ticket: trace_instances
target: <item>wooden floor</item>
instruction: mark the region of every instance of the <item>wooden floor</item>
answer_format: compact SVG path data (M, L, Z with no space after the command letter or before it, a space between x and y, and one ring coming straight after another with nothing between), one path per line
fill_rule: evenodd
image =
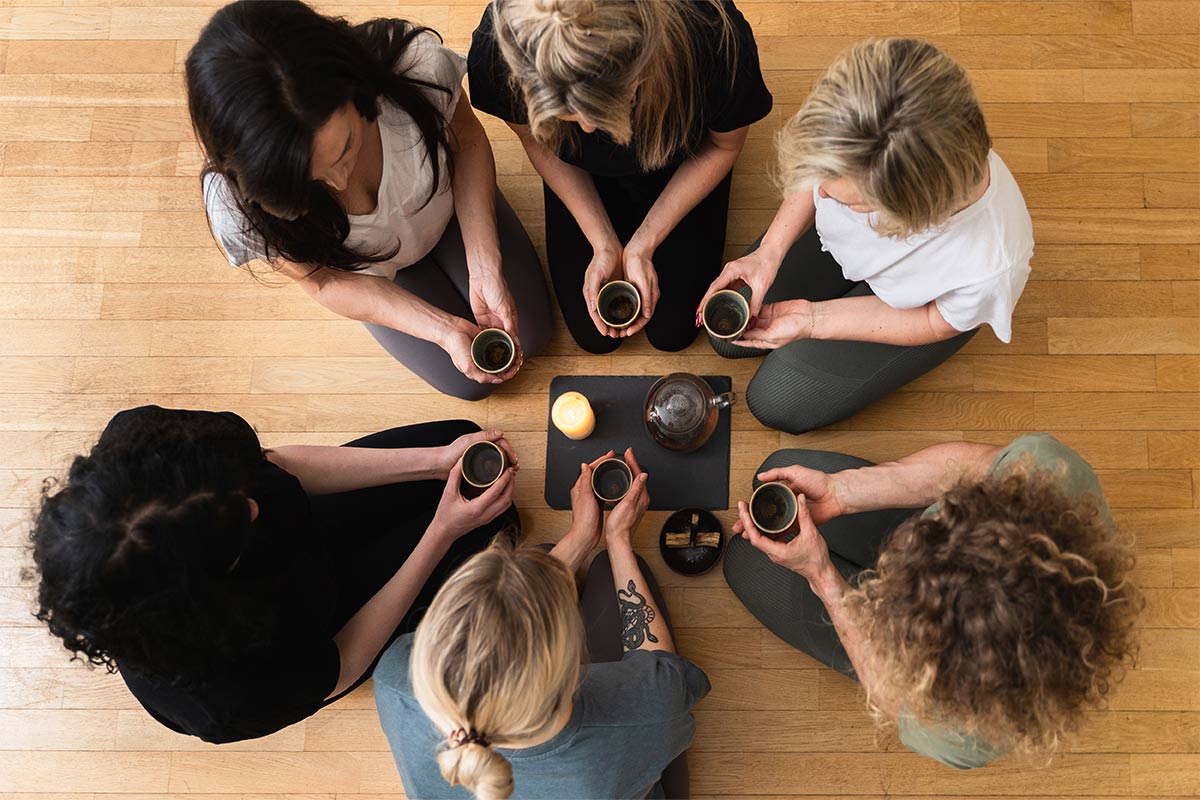
M703 796L810 797L1175 796L1200 794L1200 135L1200 2L1191 0L740 2L755 31L776 111L753 129L736 173L728 252L736 253L765 228L779 200L765 175L773 134L836 52L859 37L894 34L925 35L970 69L998 149L1022 185L1034 222L1038 251L1008 347L985 331L947 365L839 426L797 438L763 429L740 404L734 412L733 497L744 496L756 464L781 445L834 448L878 460L958 437L1004 444L1022 432L1048 430L1081 452L1099 471L1120 524L1139 537L1139 576L1147 596L1141 662L1082 733L1045 769L1013 759L964 775L905 752L891 733L875 734L854 686L764 632L730 594L719 572L686 581L662 567L652 541L663 514L651 514L637 540L666 589L682 652L709 671L715 690L701 706L692 762L693 790ZM704 343L668 360L636 339L617 356L584 357L560 325L551 349L493 399L476 405L438 396L383 354L358 323L335 318L292 287L264 287L225 264L207 232L198 193L198 156L186 118L179 70L188 48L215 3L189 0L0 0L0 536L0 792L36 800L184 795L369 799L403 792L366 689L297 726L260 741L216 748L170 733L142 712L118 679L74 664L29 615L31 590L19 582L29 507L44 479L90 443L114 411L144 403L237 411L256 425L266 443L336 443L379 428L455 415L505 429L522 454L518 503L535 539L550 540L568 523L542 499L547 386L556 374L656 374L676 369L733 375L735 389L744 390L755 364L718 360ZM482 2L321 4L357 20L382 15L409 16L445 33L449 45L464 53ZM539 245L543 241L540 183L514 138L487 119L503 187Z

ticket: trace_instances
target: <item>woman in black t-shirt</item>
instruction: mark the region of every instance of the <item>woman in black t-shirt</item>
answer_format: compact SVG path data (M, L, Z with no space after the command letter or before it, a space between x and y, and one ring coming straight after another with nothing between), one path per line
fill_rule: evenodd
M749 125L769 114L773 100L762 79L752 29L729 0L496 0L485 12L474 34L468 61L471 102L476 108L504 119L517 134L544 182L547 250L552 280L566 323L580 346L592 353L613 352L622 339L645 327L650 342L661 351L687 348L697 333L695 310L708 284L721 270L732 167L744 143ZM642 296L642 316L621 331L604 324L596 309L597 293L607 281L622 277L637 286Z
M389 642L412 629L446 577L502 529L514 536L518 524L511 503L513 467L480 498L465 501L458 492L460 454L475 440L493 440L515 457L499 432L482 433L469 421L437 422L384 431L341 447L287 446L263 451L254 430L236 414L175 410L149 406L121 412L113 418L89 454L76 457L62 486L45 496L30 538L39 579L39 616L76 656L119 673L150 715L172 729L218 743L261 737L305 718L362 683Z

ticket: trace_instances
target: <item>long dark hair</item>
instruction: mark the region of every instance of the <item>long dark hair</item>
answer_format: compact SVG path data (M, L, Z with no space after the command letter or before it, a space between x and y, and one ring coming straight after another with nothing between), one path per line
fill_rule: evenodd
M31 534L34 574L39 579L37 615L75 656L113 672L119 666L176 685L199 684L231 668L236 658L275 629L275 621L263 616L271 581L240 580L234 569L255 536L247 492L255 468L265 458L253 430L236 415L148 408L118 413L89 454L75 457L64 483L48 483Z
M202 179L215 172L225 179L233 203L246 221L247 231L266 242L267 259L280 257L290 261L352 271L395 257L401 244L381 253L359 253L343 244L351 227L345 210L321 183L310 178L313 133L349 101L368 122L378 118L380 97L406 112L421 134L432 173L430 200L443 184L438 150L446 152L447 168L452 168L443 117L422 90L440 90L450 94L450 89L395 73L409 42L430 29L394 19L378 19L353 27L343 19L323 16L298 0L239 0L215 12L188 55L185 69L189 111L195 134L207 160Z

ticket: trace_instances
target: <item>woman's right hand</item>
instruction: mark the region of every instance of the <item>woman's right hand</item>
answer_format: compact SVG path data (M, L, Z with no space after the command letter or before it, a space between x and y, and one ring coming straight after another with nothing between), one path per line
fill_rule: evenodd
M818 470L794 465L764 471L757 475L758 480L765 482L781 482L806 499L808 509L814 524L821 524L846 512L839 494L841 486L834 475Z
M752 318L759 314L766 294L774 282L781 264L779 260L770 258L759 248L733 261L727 263L716 279L710 284L696 310L696 323L698 328L701 324L701 312L705 303L711 295L720 290L730 288L739 280L750 286L752 292L749 302L750 314Z
M642 520L648 508L649 500L647 485L648 475L641 470L633 454L632 447L624 452L624 460L630 468L633 478L631 486L623 499L610 511L605 524L605 537L609 546L617 545L632 546L632 537Z
M496 482L475 499L468 499L461 496L460 487L462 471L461 460L454 464L450 471L434 517L426 533L444 537L447 542L452 542L467 533L494 520L511 505L515 483L513 466L507 467Z
M622 257L622 249L619 243L615 241L607 245L593 250L593 257L586 270L583 283L583 294L587 309L598 331L603 335L615 338L620 337L621 331L607 325L601 320L598 310L598 295L603 286L617 277L621 267Z
M475 382L483 384L500 384L512 378L520 368L521 362L517 358L507 371L494 375L480 370L475 364L471 356L471 347L475 337L483 328L465 319L455 317L449 328L438 343L450 357L456 368L464 375Z

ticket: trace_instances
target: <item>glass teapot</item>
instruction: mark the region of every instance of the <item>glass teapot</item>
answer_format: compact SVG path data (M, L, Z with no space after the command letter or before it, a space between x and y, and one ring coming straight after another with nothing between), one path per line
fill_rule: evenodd
M698 376L683 372L666 375L654 383L646 397L644 419L648 432L657 443L668 449L681 452L696 450L705 444L717 426L720 410L732 406L736 400L733 392L716 394L707 382Z

